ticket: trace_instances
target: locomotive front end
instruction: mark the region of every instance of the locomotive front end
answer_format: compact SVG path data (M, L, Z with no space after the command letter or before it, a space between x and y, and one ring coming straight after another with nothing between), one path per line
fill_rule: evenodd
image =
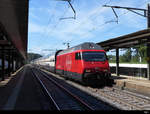
M83 79L84 81L86 80L88 81L93 79L98 80L105 80L109 79L111 75L110 70L110 69L107 57L105 51L98 51L92 50L94 51L90 50L92 51L86 51L82 52L82 56L84 67Z

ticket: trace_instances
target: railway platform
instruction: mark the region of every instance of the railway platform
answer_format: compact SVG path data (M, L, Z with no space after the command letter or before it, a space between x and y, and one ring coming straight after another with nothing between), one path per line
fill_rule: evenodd
M39 91L41 90L37 88L40 86L38 86L36 81L35 81L34 77L29 74L30 72L26 64L24 67L22 67L16 72L9 77L5 77L7 78L3 81L1 79L0 84L0 99L1 97L0 104L0 108L1 112L3 110L41 110L45 108L46 107L43 107L44 98L41 94L43 93ZM43 101L40 100L42 99Z
M117 76L116 74L112 74L112 79L114 80L115 86L116 86L122 89L125 89L135 92L148 96L150 96L150 80L145 79L147 78L137 77L123 75Z

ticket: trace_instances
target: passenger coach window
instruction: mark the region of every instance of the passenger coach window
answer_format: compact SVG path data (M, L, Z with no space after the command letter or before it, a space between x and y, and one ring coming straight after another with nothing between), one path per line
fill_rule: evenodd
M81 56L80 52L76 52L78 53L75 53L75 59L77 60L81 60Z

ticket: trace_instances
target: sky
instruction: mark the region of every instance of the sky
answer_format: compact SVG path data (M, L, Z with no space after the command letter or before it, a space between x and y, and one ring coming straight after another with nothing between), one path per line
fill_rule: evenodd
M29 4L29 8L28 43L28 52L36 53L40 54L44 56L52 53L56 50L62 49L66 49L67 47L66 43L69 43L71 48L72 47L85 42L92 42L97 43L124 35L134 32L142 30L147 28L147 21L146 17L141 16L127 10L123 9L114 9L118 17L118 24L116 21L117 19L114 14L110 7L103 7L103 5L120 6L127 7L140 8L147 9L147 3L150 3L150 0L71 0L71 3L76 13L76 19L71 18L67 19L62 19L60 18L74 17L74 13L68 2L64 1L54 0L30 0ZM137 12L143 14L142 10Z

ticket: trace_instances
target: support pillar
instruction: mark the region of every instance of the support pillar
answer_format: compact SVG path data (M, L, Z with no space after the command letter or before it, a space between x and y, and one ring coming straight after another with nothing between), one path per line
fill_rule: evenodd
M147 45L147 77L149 81L150 79L150 40L148 38Z
M19 56L17 59L16 57L16 70L20 69L19 68L20 60Z
M11 74L10 63L11 65L11 52L12 51L8 50L8 76L12 75Z
M2 76L2 51L0 51L0 62L1 60L0 65L0 79Z
M147 77L149 81L150 79L150 38L147 38ZM150 28L150 4L148 4L147 7L147 28Z
M12 65L11 70L13 74L14 71L14 56L13 58L14 55L12 51L11 57L12 55L11 59L11 63Z
M119 76L119 48L116 48L116 75Z
M16 69L16 59L14 59L13 63L14 61L14 68L13 70L15 73Z
M18 58L16 58L16 60L15 71L18 70Z
M1 75L2 81L4 81L5 71L5 59L4 54L5 56L4 51L4 47L2 47L1 55L2 63L2 69L1 73L2 77Z

